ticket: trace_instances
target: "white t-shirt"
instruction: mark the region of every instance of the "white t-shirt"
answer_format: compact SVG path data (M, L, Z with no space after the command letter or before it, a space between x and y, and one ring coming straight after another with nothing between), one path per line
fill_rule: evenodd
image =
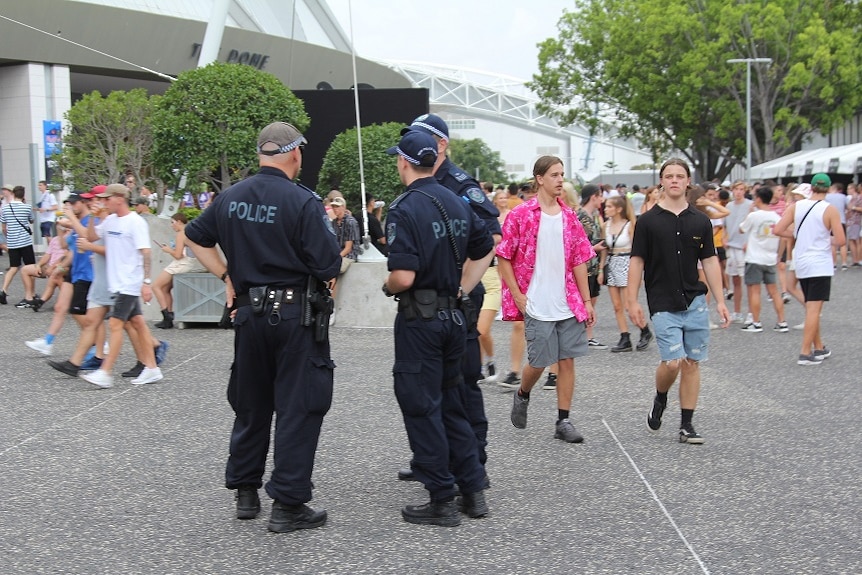
M45 212L39 211L39 220L41 223L56 222L56 211L58 207L57 201L54 196L50 191L47 191L42 194L38 207L41 209L49 209Z
M150 248L150 239L148 226L145 220L134 212L130 212L125 216L119 217L115 214L111 214L95 228L99 237L104 239L106 252L108 289L113 293L139 296L141 292L141 287L144 277L143 256L140 250Z
M757 210L748 214L740 226L741 230L746 234L747 238L745 257L745 262L768 266L775 266L778 262L778 249L780 238L773 233L773 226L781 219L776 213L770 210Z
M566 270L563 240L563 222L562 213L551 215L542 212L537 240L535 268L527 292L527 315L542 321L560 321L574 316L567 302L565 287Z

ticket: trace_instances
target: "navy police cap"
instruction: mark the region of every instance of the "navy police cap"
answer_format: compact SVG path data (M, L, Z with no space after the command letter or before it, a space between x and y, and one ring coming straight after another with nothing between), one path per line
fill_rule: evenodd
M428 134L424 132L407 129L403 134L397 146L386 149L386 153L390 155L400 155L413 165L424 167L433 167L437 159L437 145L435 140Z
M415 118L409 127L402 129L401 134L403 135L410 130L418 130L448 140L449 138L448 126L444 120L435 114L425 114Z

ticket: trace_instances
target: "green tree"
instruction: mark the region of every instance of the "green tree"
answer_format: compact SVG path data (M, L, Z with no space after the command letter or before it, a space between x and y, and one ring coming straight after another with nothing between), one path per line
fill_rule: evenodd
M452 161L472 176L478 180L499 183L509 181L509 175L504 171L505 165L499 152L492 150L482 139L452 139L449 143L450 157Z
M385 150L398 143L403 123L393 123L376 124L362 127L362 145L366 193L371 194L389 204L404 190L397 170L396 159L392 156L386 154ZM326 153L318 178L317 192L322 196L327 194L333 187L337 187L347 200L348 207L356 214L364 208L361 199L360 173L358 149L358 137L356 128L351 128L336 136Z
M862 102L858 88L862 79L862 49L856 40L862 7L855 1L801 2L797 0L775 0L768 2L727 2L723 0L578 0L575 12L566 12L558 22L559 35L540 43L539 70L529 85L540 95L542 109L566 125L581 121L596 130L603 123L613 124L624 135L634 135L653 150L681 149L703 178L723 177L745 157L746 65L726 63L730 58L772 57L772 65L752 64L752 162L760 163L792 151L815 130L827 133L857 113Z
M164 179L179 193L188 187L199 189L198 183L207 183L216 191L221 191L255 170L258 164L256 151L257 135L264 126L275 121L287 121L303 132L310 123L302 102L274 76L246 65L217 63L181 73L157 104L153 119L155 142L154 161Z
M127 171L134 173L138 182L144 182L153 176L152 163L153 136L151 122L154 103L159 97L149 97L143 88L129 91L113 91L106 98L96 91L85 95L69 109L65 116L66 123L61 154L53 158L58 162L59 172L64 175L64 184L74 189L88 189L95 185L116 182Z

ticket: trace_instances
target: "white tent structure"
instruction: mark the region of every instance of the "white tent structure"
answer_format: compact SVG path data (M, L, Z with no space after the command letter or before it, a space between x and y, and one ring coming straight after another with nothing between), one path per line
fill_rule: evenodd
M856 143L842 146L799 151L752 167L751 176L753 180L780 179L802 179L807 176L822 172L834 175L854 175L862 174L862 143Z

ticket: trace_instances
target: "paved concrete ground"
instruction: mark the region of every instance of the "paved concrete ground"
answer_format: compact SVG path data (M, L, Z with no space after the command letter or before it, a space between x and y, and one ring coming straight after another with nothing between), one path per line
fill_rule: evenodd
M736 327L714 334L710 360L703 366L704 386L694 423L707 440L704 446L679 445L676 440L678 404L673 394L665 425L657 435L645 431L657 351L621 354L595 351L577 363L578 381L573 416L587 442L572 446L553 439L554 393L535 391L527 430L515 430L508 421L512 395L487 385L485 398L490 424L490 517L449 529L404 524L398 511L403 504L424 502L427 494L416 484L396 481L395 473L410 457L391 382L392 330L333 328L333 356L337 363L335 401L324 425L315 473L315 505L328 509L330 522L322 529L281 535L267 532L268 504L258 520L234 520L232 493L222 487L231 414L224 397L231 352L231 332L200 328L158 333L171 342L163 384L135 387L125 381L106 391L55 372L22 342L44 334L51 315L0 305L0 573L157 573L161 574L376 573L663 573L862 573L860 476L862 455L858 288L862 270L840 273L822 320L834 356L815 368L795 365L800 332L744 334ZM597 336L608 344L617 337L607 295L602 295ZM55 357L69 355L78 329L69 322L55 344ZM508 353L508 326L498 321L494 328L501 371ZM791 324L801 321L801 306L791 303L788 318ZM21 284L15 279L11 304L19 300ZM135 362L124 348L120 368ZM764 311L764 325L773 325L773 311Z

